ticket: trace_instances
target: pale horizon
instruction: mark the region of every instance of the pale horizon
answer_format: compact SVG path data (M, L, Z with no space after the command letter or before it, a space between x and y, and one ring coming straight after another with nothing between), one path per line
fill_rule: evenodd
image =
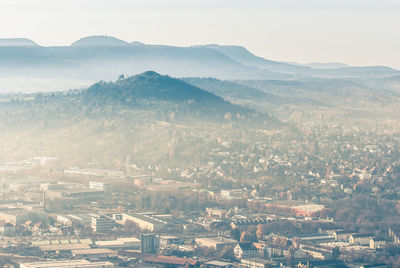
M177 46L186 46L216 43L222 45L238 45L246 47L253 54L267 59L286 62L309 63L318 62L325 63L338 62L354 66L372 66L381 65L400 69L400 37L395 34L400 23L400 4L395 1L355 0L348 1L308 0L299 1L289 0L280 1L272 0L265 1L251 0L244 3L240 1L198 1L190 0L142 1L96 1L92 0L80 1L19 0L15 1L3 0L0 5L0 38L27 38L43 46L66 46L85 36L106 34L129 42L138 41L148 44L157 44Z

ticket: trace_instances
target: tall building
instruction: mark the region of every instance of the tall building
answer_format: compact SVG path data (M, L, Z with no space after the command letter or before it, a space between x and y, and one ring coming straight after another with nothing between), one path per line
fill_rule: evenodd
M98 232L103 233L108 232L112 229L113 225L113 221L109 218L103 215L101 215L91 214L92 218L92 221L91 226L94 232Z
M43 210L46 211L47 207L46 206L46 192L47 191L43 190L42 199Z
M155 253L158 251L159 247L159 238L157 235L153 234L141 234L140 241L140 249L141 253Z

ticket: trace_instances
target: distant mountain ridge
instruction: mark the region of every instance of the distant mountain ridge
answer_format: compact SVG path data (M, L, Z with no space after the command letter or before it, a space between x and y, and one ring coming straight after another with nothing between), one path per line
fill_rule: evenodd
M129 43L111 36L89 36L80 39L71 44L71 46L127 46L131 45Z
M23 38L0 38L0 47L9 46L19 46L24 47L39 46L35 42L29 39Z
M250 66L253 66L258 68L265 69L276 72L293 73L311 69L307 67L291 64L269 60L256 56L244 47L240 46L230 45L225 45L223 46L215 44L208 45L204 45L204 47L211 48L216 50L226 55L234 60Z
M27 90L32 91L65 90L77 87L81 88L89 85L98 80L113 80L121 74L134 75L150 70L176 77L199 77L204 78L211 77L224 80L303 80L325 78L386 78L392 76L400 75L400 71L388 67L378 66L355 67L338 65L314 65L320 68L315 68L311 65L307 66L269 60L256 56L242 46L223 46L215 44L184 47L178 47L163 45L150 45L135 41L131 43L111 36L89 36L76 41L70 46L61 46L45 47L36 45L33 41L22 39L13 40L5 39L0 40L0 74L0 92L16 90L21 91ZM25 85L20 81L26 81Z

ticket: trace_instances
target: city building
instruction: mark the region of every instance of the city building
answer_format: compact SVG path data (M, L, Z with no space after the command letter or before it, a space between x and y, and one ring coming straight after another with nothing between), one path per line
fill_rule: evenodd
M113 250L106 248L91 248L89 249L83 249L71 250L71 252L72 256L82 258L93 258L97 259L102 258L110 258L115 257L117 256L117 252Z
M130 221L134 223L139 226L139 228L153 232L156 232L164 230L167 228L167 222L147 215L137 214L133 214L129 215L124 213L123 215L122 213L122 218L121 222L124 224L128 221Z
M110 231L112 229L113 225L113 221L109 218L103 215L91 214L92 219L91 224L91 225L93 232L105 233Z
M12 208L8 209L4 209L0 210L0 221L7 223L10 223L14 225L18 225L23 223L28 220L29 220L28 215L26 210L18 208Z
M155 253L158 251L159 247L159 237L154 234L141 234L140 241L140 249L141 253Z
M352 245L370 245L370 240L375 236L372 234L351 234L349 238L349 244Z
M40 187L41 191L56 190L64 190L66 188L66 184L64 183L42 183L44 184L40 184Z
M89 185L89 189L93 191L100 191L109 192L110 190L110 184L102 182L90 181Z
M335 241L346 242L348 241L351 234L354 234L354 232L342 230L337 230L339 231L334 231L333 234Z
M50 200L59 199L72 199L89 202L90 201L94 201L100 199L104 197L104 191L91 191L87 189L62 189L58 190L50 190L46 191L46 198L47 196Z
M238 228L238 229L242 228L246 228L253 225L254 226L260 225L261 224L265 224L269 222L267 219L236 219L231 222L231 226L233 230L234 229Z
M88 249L92 248L88 245L90 244L79 243L75 243L77 244L55 244L39 245L38 247L41 252L49 254L54 254L71 253L72 250Z
M224 247L229 246L234 246L238 243L237 242L236 240L219 237L205 237L203 238L196 238L195 241L200 247L205 247L212 248L218 251L221 251Z
M96 247L99 248L119 249L139 249L140 247L140 240L136 238L132 237L127 237L129 238L119 238L115 240L107 240L101 241L103 240L97 241L95 243Z
M79 214L75 214L61 215L57 215L57 221L62 224L66 226L71 226L75 223L81 225L91 225L92 221L92 218L90 214L85 214L81 213Z
M253 243L240 243L236 245L234 249L234 254L237 259L248 258L255 258L259 256L259 253L257 249L254 245Z
M206 210L208 217L216 217L220 218L225 217L225 216L227 212L227 210L216 208L206 208Z
M1 224L0 222L0 233L7 236L11 236L15 235L16 231L16 229L15 225L12 224L7 222L7 223L2 222Z
M257 258L250 258L246 259L242 258L241 261L241 267L258 268L265 268L280 267L280 263L275 261L265 259Z
M243 195L244 191L242 190L221 190L220 197L221 195L221 198L229 200L232 199L241 198Z
M369 244L371 249L378 249L383 247L386 246L386 240L383 238L371 238Z
M300 248L308 255L312 257L313 258L323 260L332 259L333 256L332 251L321 247L303 246Z

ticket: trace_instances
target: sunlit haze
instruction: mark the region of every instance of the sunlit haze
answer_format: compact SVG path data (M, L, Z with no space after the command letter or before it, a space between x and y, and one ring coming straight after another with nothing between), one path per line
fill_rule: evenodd
M135 40L150 44L166 44L178 46L186 46L211 43L243 45L255 54L268 59L300 63L319 62L340 62L352 65L383 65L400 69L400 37L398 30L400 23L400 1L392 0L247 0L117 0L110 1L96 0L0 0L0 38L13 37L21 37L28 38L43 46L59 46L68 45L84 36L107 34L130 42Z

